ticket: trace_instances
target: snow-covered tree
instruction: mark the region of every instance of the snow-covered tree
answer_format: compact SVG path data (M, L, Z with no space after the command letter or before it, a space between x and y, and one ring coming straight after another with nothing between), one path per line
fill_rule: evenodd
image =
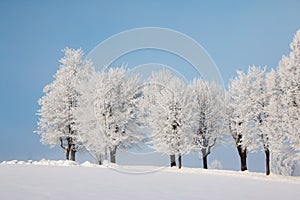
M147 118L148 124L152 131L152 136L151 134L153 148L157 151L170 155L171 166L176 166L175 155L178 155L179 168L181 168L181 156L189 152L190 148L191 139L189 136L191 132L189 129L189 118L190 116L187 109L188 105L186 94L187 86L181 79L173 75L167 70L163 70L158 72L153 72L149 85L144 89L144 97L147 102L143 104L147 109Z
M248 146L248 151L256 151L261 150L265 153L266 159L266 174L269 175L270 173L270 146L272 142L269 132L264 129L266 122L269 115L267 109L269 103L269 99L265 80L266 68L254 67L249 67L247 75L248 79L248 84L242 87L247 90L249 102L246 106L246 113L243 115L245 123L245 126L243 126L244 137L245 139L241 142L248 142L244 145Z
M122 150L130 148L137 145L143 141L143 134L141 134L140 129L142 124L139 119L139 113L138 104L140 96L138 88L139 80L137 75L129 75L124 68L109 69L108 71L97 72L90 66L88 66L79 70L77 79L80 94L75 114L78 121L78 125L79 135L82 142L86 149L94 155L98 163L102 164L103 160L107 158L107 152L110 152L110 156L111 162L116 163L116 154L117 148Z
M272 149L272 172L287 175L292 175L294 170L293 169L299 158L300 147L300 136L299 132L300 116L300 30L298 30L294 37L294 39L290 46L291 50L289 56L283 56L279 63L278 70L271 71L267 76L267 84L270 101L267 107L269 115L267 119L267 123L265 125L266 130L270 133L272 140L277 142L272 142L271 151Z
M265 73L265 69L261 70L261 68L253 66L254 67L249 67L247 73L241 71L237 71L237 76L231 80L229 87L228 96L228 100L227 104L228 108L228 121L231 134L233 136L239 155L241 159L241 171L247 170L246 159L248 152L257 151L260 146L261 141L266 151L268 151L268 143L267 145L268 138L265 133L261 131L264 120L266 116L265 109L266 100L264 78Z
M65 56L60 61L60 69L56 73L54 77L54 81L43 89L45 95L38 102L41 107L38 111L38 115L40 116L38 123L38 128L37 132L41 137L41 142L44 144L48 144L52 146L60 145L66 151L66 159L69 159L69 155L71 151L71 160L75 160L75 154L78 149L79 142L78 139L77 130L75 127L74 109L77 105L78 93L76 86L76 78L79 68L89 63L83 61L83 53L80 49L78 50L68 48L64 49Z
M199 79L195 79L189 87L188 97L190 102L191 102L189 107L190 111L192 117L190 123L194 134L193 137L194 144L193 147L195 151L201 150L200 151L202 155L203 163L203 168L207 169L208 165L207 162L207 158L211 151L213 147L217 144L221 142L225 133L224 129L225 121L224 114L225 116L224 98L224 94L221 88L215 84Z
M97 121L97 125L100 129L98 134L102 134L101 139L103 138L105 143L104 147L110 151L111 162L116 163L116 153L117 149L127 149L136 146L143 141L144 137L140 130L142 124L140 118L138 104L140 96L139 85L139 79L137 75L129 75L124 68L117 68L115 69L111 68L106 72L100 72L99 77L96 81L94 92L93 101L91 110L94 110L94 114ZM97 132L95 132L96 136Z
M102 164L104 159L108 159L104 156L106 156L107 142L99 123L96 117L95 113L96 93L96 85L99 80L101 80L101 73L96 72L91 64L83 67L79 69L77 76L77 83L79 94L78 100L78 104L75 110L76 126L78 130L78 134L79 138L86 150L92 154L97 161L98 164Z
M239 139L238 144L243 147L249 152L253 152L261 150L265 153L266 159L266 174L270 175L270 154L272 150L275 153L284 142L281 135L278 133L279 127L275 128L274 124L279 122L281 120L280 113L280 109L278 106L278 98L280 95L280 91L276 88L279 82L278 77L275 71L271 71L266 75L266 68L254 67L249 67L248 73L238 72L238 77L231 82L230 93L230 99L229 106L231 110L230 121L239 119L239 126L236 122L232 123L236 126L233 128L231 123L231 129L232 133L240 133L240 137L234 136L235 139Z
M210 168L213 169L217 169L221 170L222 169L222 165L220 161L216 160L212 160L210 164Z
M300 30L298 30L295 35L293 40L290 46L291 51L288 57L284 56L280 62L278 68L278 72L280 80L280 84L279 85L282 92L281 99L283 116L284 128L286 130L289 141L290 146L295 152L295 153L299 155L300 149L300 130L299 126L300 122Z
M268 102L265 108L267 114L267 118L265 118L265 122L262 127L264 132L268 134L268 145L271 152L270 158L271 162L271 171L278 174L287 174L286 167L283 167L283 164L289 163L288 159L289 157L289 146L287 140L286 131L283 126L285 123L283 120L283 116L281 99L282 91L279 86L280 80L277 70L272 70L266 74L266 89Z
M226 101L227 107L226 105L227 118L230 132L233 138L239 154L241 162L241 170L243 171L247 170L247 147L243 141L244 139L244 134L241 127L245 126L245 122L243 118L243 114L247 112L246 111L245 105L249 104L247 96L248 95L246 90L244 90L244 86L247 85L247 79L246 74L241 71L237 71L237 76L230 81L228 92L226 94Z

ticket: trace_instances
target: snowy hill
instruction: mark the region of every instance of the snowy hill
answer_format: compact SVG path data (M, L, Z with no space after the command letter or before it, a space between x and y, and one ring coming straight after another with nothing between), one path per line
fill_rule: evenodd
M125 166L111 165L99 166L86 162L82 164L68 161L52 161L42 160L38 162L25 162L19 161L2 162L0 165L0 189L1 199L27 200L42 199L115 199L141 199L145 200L150 199L204 199L215 200L220 199L225 200L230 199L297 199L300 195L300 177L287 177L272 175L267 177L263 174L259 173L224 171L220 170L208 170L185 168L179 170L175 168L165 168L134 166Z

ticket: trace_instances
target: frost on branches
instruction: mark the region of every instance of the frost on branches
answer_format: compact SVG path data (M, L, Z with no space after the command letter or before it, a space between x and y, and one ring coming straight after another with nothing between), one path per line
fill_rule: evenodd
M247 148L248 152L264 151L266 158L266 175L270 175L270 146L272 146L272 138L268 131L264 128L266 125L266 121L269 115L267 108L269 103L269 99L267 94L267 90L265 78L266 72L266 68L254 67L249 67L248 71L246 75L247 80L247 84L242 86L248 99L249 103L245 105L245 113L241 114L245 126L243 126L241 131L245 134L242 142Z
M83 91L79 103L77 116L80 122L80 135L86 148L94 153L99 163L108 157L106 154L109 150L111 162L116 163L116 153L117 149L124 150L137 146L144 138L140 131L140 127L142 124L139 119L139 108L138 110L139 94L138 88L139 80L137 75L128 75L124 68L111 69L106 72L99 72L92 76L90 78L82 87Z
M181 155L189 152L191 138L189 138L189 122L188 117L190 116L187 109L188 103L186 97L186 84L180 79L174 76L167 70L156 72L154 72L150 81L149 87L145 88L144 95L147 102L143 105L147 107L147 118L148 124L152 130L152 142L153 148L157 151L170 155L171 166L176 166L175 155L178 155L179 168L181 168Z
M259 150L265 152L266 158L266 174L270 175L270 145L272 145L272 138L268 131L265 128L267 123L267 119L269 115L268 111L269 97L268 95L265 77L266 73L266 68L262 68L253 66L248 68L248 72L246 74L240 71L237 71L237 77L231 81L228 94L229 98L228 106L229 108L229 114L230 130L236 144L241 160L241 170L247 170L246 157L248 152L255 152Z
M137 75L127 75L125 68L118 68L116 69L110 69L105 73L100 75L101 77L96 84L95 96L96 94L95 108L94 108L96 117L106 139L108 148L110 152L111 162L116 162L115 157L117 148L121 149L127 149L135 146L143 141L143 136L140 131L140 125L138 105L139 100L138 89L139 80Z
M221 88L214 84L198 79L187 86L183 81L166 70L153 73L150 82L145 82L141 91L141 82L137 75L129 74L123 67L97 72L90 61L83 61L83 55L82 50L64 49L65 56L60 60L61 65L54 77L54 81L43 89L45 94L39 101L40 107L37 133L41 136L41 143L53 146L60 146L65 150L67 159L75 160L75 155L79 148L85 149L92 153L100 165L109 155L111 162L116 162L116 150L126 150L146 141L146 137L142 132L150 131L150 145L157 151L170 155L171 167L176 165L175 156L178 156L179 168L181 167L181 156L197 150L203 156L203 168L207 168L207 157L218 143L223 142L224 135L228 128L240 156L242 171L247 170L247 153L261 151L265 153L266 159L266 175L270 174L270 167L273 172L286 175L295 175L300 173L300 77L300 30L298 30L290 46L291 50L288 56L283 56L277 69L266 73L266 68L254 67L249 67L246 73L238 71L236 77L230 81L229 88L225 96ZM222 105L225 98L226 106Z
M105 138L103 134L101 134L101 129L99 125L98 121L95 115L94 107L96 99L95 91L96 87L96 84L100 77L99 73L96 72L92 65L87 65L83 67L78 71L77 80L78 90L80 94L78 98L78 105L76 108L74 113L75 115L78 132L78 135L82 144L87 151L90 152L97 162L98 164L102 164L104 157L104 153L107 148Z
M243 141L244 137L243 126L245 126L245 122L243 118L244 113L246 113L246 108L245 106L249 103L246 90L244 90L244 86L247 85L247 78L245 74L241 71L237 71L237 77L236 77L230 81L229 88L226 96L227 106L227 113L229 129L232 136L235 142L241 162L241 170L243 171L247 170L247 164L246 160L247 156L247 147Z
M300 151L300 130L299 126L300 122L300 30L298 30L294 37L293 41L290 46L291 47L291 51L288 57L284 56L281 61L278 68L278 72L280 79L280 88L283 92L281 96L282 110L284 114L283 119L285 123L285 127L291 148L295 151L298 155Z
M207 157L211 152L212 148L216 146L216 144L220 143L225 133L224 130L225 121L224 114L225 116L224 98L224 94L221 87L217 86L216 84L210 83L200 79L195 79L190 86L189 84L188 96L189 102L191 102L189 106L191 119L190 120L190 125L193 133L193 150L196 151L200 150L202 155L203 163L203 168L208 169Z
M38 110L38 114L40 117L38 123L38 128L37 132L41 137L41 142L44 144L48 144L52 146L60 145L66 151L66 159L69 159L69 155L71 151L71 160L75 160L75 154L79 147L79 144L76 126L74 114L74 109L77 105L78 93L76 86L76 79L79 68L87 64L87 63L82 60L83 54L82 50L75 50L67 48L64 50L65 56L60 61L61 65L59 70L55 74L53 82L45 87L44 90L45 95L39 100L40 110Z
M284 125L281 99L282 91L279 86L280 80L277 70L272 70L266 74L266 83L268 103L266 109L267 114L268 112L268 117L266 118L266 122L263 127L264 131L269 134L269 143L270 143L269 147L271 151L271 156L270 154L271 162L271 172L278 174L292 174L289 172L291 169L291 163L289 159L290 149L287 138L286 134L286 130L283 125Z
M283 56L279 64L277 73L276 74L276 82L273 82L272 94L271 95L272 101L270 101L270 119L268 129L282 143L274 150L277 150L272 163L274 166L273 171L280 174L291 175L295 173L295 166L299 163L300 143L300 131L299 127L300 121L300 30L298 30L295 35L293 40L290 46L291 50L289 56ZM268 84L272 85L271 79Z

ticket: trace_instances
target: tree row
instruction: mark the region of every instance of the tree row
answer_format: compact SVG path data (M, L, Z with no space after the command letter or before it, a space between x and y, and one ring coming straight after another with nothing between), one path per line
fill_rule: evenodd
M300 148L300 134L299 129L300 119L300 32L298 30L291 45L291 51L289 55L282 58L277 69L272 69L268 73L265 67L249 67L247 72L237 71L236 77L231 80L226 91L220 85L198 78L187 83L167 70L154 71L149 79L142 79L136 74L125 67L107 69L100 71L95 70L91 61L85 61L83 51L66 48L64 52L64 57L60 60L61 66L54 76L54 81L44 88L45 95L39 100L40 107L37 133L41 136L41 143L53 146L61 146L65 151L66 159L75 160L76 151L86 150L92 153L99 164L108 159L115 164L117 151L125 151L131 148L138 148L140 144L146 144L157 152L161 152L170 156L170 166L175 166L177 156L178 168L182 166L182 155L197 151L202 156L203 168L207 168L207 157L216 145L234 142L240 159L242 171L247 170L247 156L248 152L264 151L266 158L266 175L270 174L271 167L275 173L291 175L293 171L293 163L297 160Z

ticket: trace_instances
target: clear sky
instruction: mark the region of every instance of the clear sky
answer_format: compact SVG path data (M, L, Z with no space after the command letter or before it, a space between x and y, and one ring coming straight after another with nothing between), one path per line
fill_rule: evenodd
M289 53L289 45L296 30L300 28L300 1L296 0L220 1L120 1L34 1L18 1L8 0L0 2L0 88L1 92L0 105L0 161L14 159L24 160L31 159L37 160L42 158L57 159L64 159L61 151L57 149L51 149L39 143L39 136L33 133L36 128L37 117L35 114L38 109L37 100L43 95L42 88L53 80L52 76L59 67L58 61L63 55L61 51L64 47L82 48L84 52L88 53L100 42L115 34L130 29L142 27L159 27L173 29L183 33L191 37L203 46L208 52L218 67L226 85L237 69L246 70L249 65L258 65L272 67L276 67L282 55ZM239 168L238 157L235 155L224 164L226 168ZM251 164L254 170L263 171L263 163L256 164L255 158ZM232 153L237 154L233 149Z

